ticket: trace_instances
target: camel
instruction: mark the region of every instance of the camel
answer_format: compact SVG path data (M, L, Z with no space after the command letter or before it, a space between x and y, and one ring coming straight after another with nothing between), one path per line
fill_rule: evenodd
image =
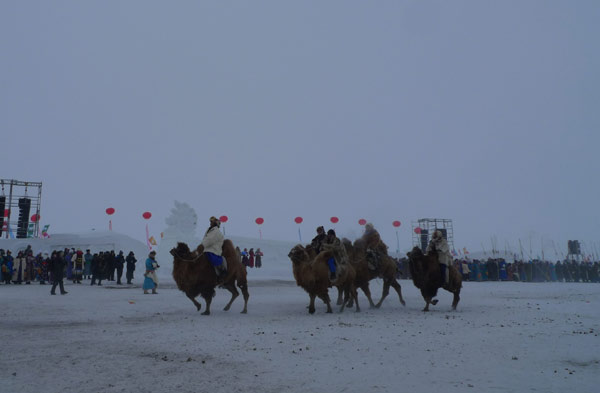
M367 251L365 243L363 239L357 239L353 244L347 239L342 239L345 246L352 265L356 271L355 287L361 289L368 299L371 308L380 308L385 298L388 296L390 287L394 288L398 294L400 303L405 307L405 302L402 296L401 287L396 278L397 267L395 261L390 257L386 255L381 255L382 261L376 270L369 269L367 258ZM369 287L369 281L375 278L382 278L384 283L381 298L377 304L373 303ZM338 288L338 304L341 304L342 300L341 292ZM352 307L352 301L351 297L348 307Z
M215 287L219 285L230 291L233 296L223 310L228 312L232 303L239 295L236 285L241 289L244 299L244 307L241 313L247 313L247 305L249 297L245 266L243 266L231 240L227 239L223 242L222 253L227 262L227 276L220 282L214 268L203 253L202 244L192 253L187 244L180 242L169 252L174 256L173 269L173 277L178 287L196 306L197 311L201 311L201 305L195 298L200 294L206 303L206 309L201 315L210 315L210 306L215 293Z
M349 299L356 301L356 311L360 311L356 290L354 286L355 276L355 271L350 265L339 269L337 278L333 283L330 281L329 268L326 261L333 255L327 250L316 255L315 249L310 246L305 247L299 244L292 248L288 256L291 260L293 264L293 274L298 286L302 287L309 295L310 301L308 308L310 315L315 312L314 302L316 297L322 299L327 306L327 313L332 313L331 302L328 293L328 288L333 285L339 285L344 293L347 301L341 307L340 312L343 312Z
M449 283L445 284L441 271L439 262L437 252L433 251L428 254L424 254L420 248L414 247L412 251L407 254L409 261L409 267L414 285L421 290L421 293L426 303L426 305L423 311L429 311L429 304L437 305L438 299L433 299L437 294L438 289L441 288L453 293L452 310L456 310L457 305L460 299L460 292L462 285L462 276L454 266L450 266L449 275Z

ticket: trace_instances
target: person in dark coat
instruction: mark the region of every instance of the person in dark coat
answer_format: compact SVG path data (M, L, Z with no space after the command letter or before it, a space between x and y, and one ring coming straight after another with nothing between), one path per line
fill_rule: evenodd
M101 282L103 278L105 269L104 262L104 257L103 252L99 252L99 254L94 254L92 258L92 276L91 285L95 285L97 280L98 281L97 285L102 286Z
M262 266L262 256L264 255L260 249L261 248L257 248L257 250L255 254L255 267L257 268L261 268Z
M321 246L324 241L325 241L326 235L323 225L316 228L317 234L318 235L314 237L311 242L311 245L315 250L317 254L321 251Z
M555 264L555 268L558 282L562 282L564 278L563 273L563 268L562 264L559 259Z
M131 250L130 252L126 258L126 274L127 284L132 284L134 269L135 271L135 265L137 261L133 252Z
M109 281L115 281L115 274L116 266L115 262L116 256L114 250L111 250L109 254L108 252L104 254L107 272L106 279Z
M51 295L56 295L55 291L57 286L60 286L61 296L68 293L64 288L63 279L66 266L66 262L61 251L57 253L53 253L50 264L50 270L52 271L53 283L51 290Z
M116 273L117 281L117 285L122 285L121 281L121 277L122 277L125 260L123 253L123 251L119 251L119 253L115 258L115 266L117 274Z
M83 274L84 278L89 279L91 279L92 271L91 265L93 257L93 256L88 248L85 253L84 256L84 270Z
M241 253L242 264L247 267L248 267L248 252L246 248L244 248L244 249Z
M103 278L108 281L114 281L114 259L111 254L110 252L104 252L103 255L103 259L104 273ZM111 274L113 275L111 278Z

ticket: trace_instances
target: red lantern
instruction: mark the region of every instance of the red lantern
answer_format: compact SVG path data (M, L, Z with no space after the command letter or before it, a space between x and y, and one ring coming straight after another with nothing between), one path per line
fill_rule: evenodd
M395 228L396 226L396 228L401 226L401 222L396 220L397 221L393 221L393 223L392 223Z
M421 234L422 229L420 227L416 227L414 230L415 233L417 234Z
M331 217L330 220L331 222L335 224L339 222L339 218L334 216L335 217Z
M144 212L142 215L143 218L147 220L151 218L152 214L149 212Z
M303 222L303 218L301 217L297 217L293 220L298 224L299 224Z
M31 216L31 221L33 222L37 222L39 220L40 216L37 214L35 214Z
M228 221L228 217L224 215L219 217L219 221L222 223L226 223Z
M368 222L364 219L359 219L358 224L359 222L359 225L363 226Z
M260 225L264 223L264 219L260 217L259 217L255 219L256 224Z
M115 213L115 209L111 207L106 209L106 213L107 215L111 215Z

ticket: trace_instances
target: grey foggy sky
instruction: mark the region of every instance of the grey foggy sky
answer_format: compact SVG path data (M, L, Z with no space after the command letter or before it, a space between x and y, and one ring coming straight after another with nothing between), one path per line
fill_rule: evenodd
M115 207L114 230L144 239L143 211L152 211L151 233L160 233L175 199L190 204L198 213L201 232L212 215L228 214L227 234L257 236L256 216L264 217L264 238L297 240L296 215L304 216L303 241L311 238L317 225L331 226L328 217L339 216L338 235L359 235L358 218L372 220L392 250L397 243L391 221L403 221L399 232L401 249L411 246L410 220L425 217L454 218L456 246L479 249L495 234L502 249L506 238L514 249L519 238L553 239L565 249L567 238L600 243L598 132L600 124L600 1L520 1L300 1L210 2L104 1L5 1L0 4L0 123L3 158L1 177L43 182L42 224L51 224L51 233L107 228L106 207Z

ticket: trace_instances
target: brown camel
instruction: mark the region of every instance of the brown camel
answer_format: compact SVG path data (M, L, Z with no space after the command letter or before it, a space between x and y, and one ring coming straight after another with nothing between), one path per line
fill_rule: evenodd
M348 239L343 239L351 263L354 267L356 271L355 287L361 289L368 299L371 308L379 308L389 293L389 287L394 288L398 294L400 303L405 307L405 302L402 296L401 287L396 278L397 267L395 261L390 257L386 255L380 255L381 261L376 270L369 269L367 258L367 249L364 239L357 239L353 246ZM369 287L369 281L376 278L382 278L384 283L381 298L377 304L373 303ZM341 290L338 293L338 304L342 303ZM352 300L351 298L348 307L352 307Z
M310 302L308 308L310 314L315 312L314 300L318 297L323 300L327 307L327 314L332 312L330 299L328 293L328 288L333 285L338 285L346 296L346 300L351 299L356 301L356 311L360 311L358 303L356 288L354 287L355 275L354 269L350 266L339 268L337 277L335 281L331 283L329 268L326 261L332 256L332 252L324 251L317 255L313 247L309 245L305 247L299 244L292 248L288 255L293 264L293 272L298 286L300 286L309 294ZM346 306L345 301L339 312L343 312Z
M453 298L452 309L455 310L460 299L460 292L462 285L462 276L454 266L450 266L449 275L449 283L445 285L445 280L442 273L438 259L437 251L433 251L428 254L424 254L420 248L414 247L412 251L407 254L409 261L409 267L412 277L414 285L421 290L421 293L426 303L426 305L423 311L429 311L429 304L437 305L438 299L433 299L437 294L438 289L442 288L454 294Z
M222 248L222 254L227 262L227 274L224 280L219 281L214 268L203 253L201 244L196 251L191 252L187 244L179 242L170 252L174 256L173 269L173 277L178 287L194 304L200 312L201 304L194 299L200 294L206 303L206 309L201 315L209 315L211 302L215 294L215 287L219 285L230 291L232 295L231 299L225 307L225 311L229 310L233 302L239 295L236 285L241 289L244 299L244 307L241 313L247 313L247 306L249 295L246 276L247 274L245 266L243 266L231 240L225 239Z
M352 302L356 303L355 311L358 312L360 311L356 286L356 272L355 268L352 264L348 263L343 266L338 265L337 278L331 284L337 287L339 292L344 294L344 298L341 304L340 312L343 312L347 305L352 306ZM322 260L326 263L327 259L331 257L325 253Z

